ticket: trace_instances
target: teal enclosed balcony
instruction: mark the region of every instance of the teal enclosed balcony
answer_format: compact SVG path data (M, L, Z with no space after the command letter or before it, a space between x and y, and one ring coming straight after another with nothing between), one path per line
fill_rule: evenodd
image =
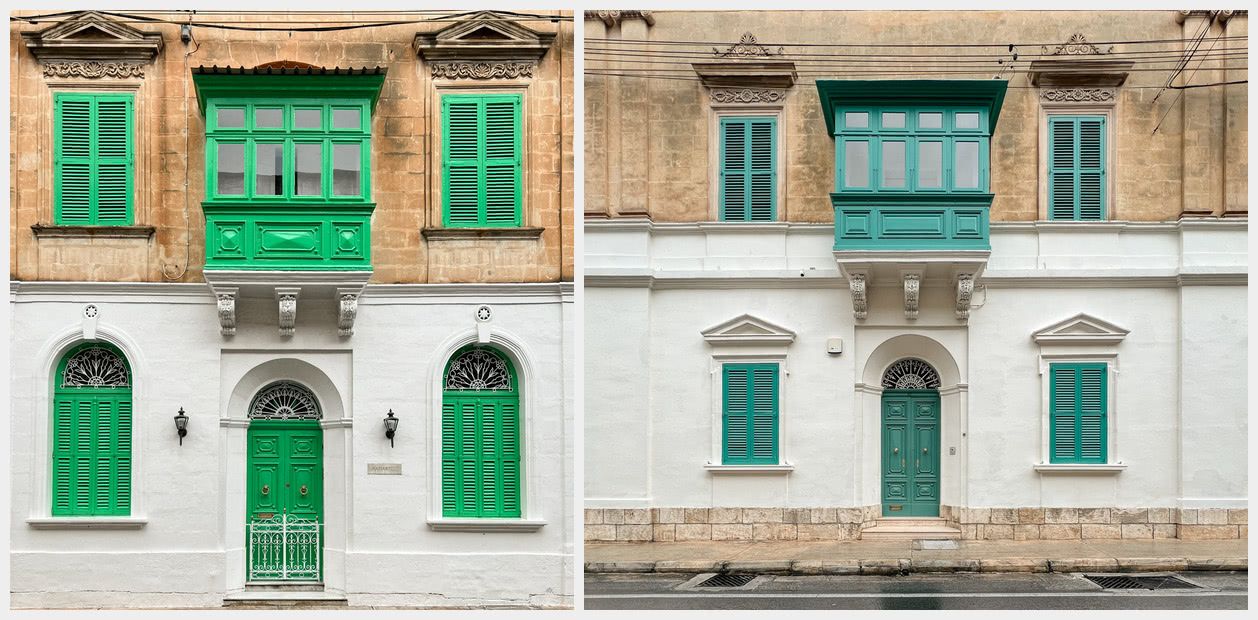
M903 196L869 195L853 196L834 192L831 196L835 212L835 250L889 250L894 251L919 250L989 250L989 210L992 194L979 194L964 196Z

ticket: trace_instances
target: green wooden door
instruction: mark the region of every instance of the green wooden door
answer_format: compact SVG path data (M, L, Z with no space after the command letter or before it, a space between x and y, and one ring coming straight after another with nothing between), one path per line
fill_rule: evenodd
M931 516L939 516L939 457L940 435L939 396L936 390L886 390L882 397L882 511L884 516L900 517Z
M317 580L321 578L322 516L323 499L322 434L317 421L295 420L253 420L248 431L247 498L247 557L251 580Z

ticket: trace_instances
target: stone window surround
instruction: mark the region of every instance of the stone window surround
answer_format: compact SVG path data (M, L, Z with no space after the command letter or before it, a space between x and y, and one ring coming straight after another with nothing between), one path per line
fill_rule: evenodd
M772 352L763 345L751 350L735 352L715 351L711 354L709 374L712 407L710 419L711 431L710 459L702 466L709 474L789 474L795 469L788 457L788 434L789 428L786 403L787 386L790 373L783 344L781 352ZM723 411L724 407L722 383L723 367L725 363L772 363L778 365L778 465L727 465L723 463Z
M1115 474L1121 473L1128 466L1119 458L1118 443L1118 353L1111 350L1093 353L1063 353L1045 352L1041 351L1038 362L1039 373L1041 377L1041 426L1040 461L1034 465L1035 471L1041 475L1058 473ZM1054 363L1106 363L1106 390L1107 394L1106 411L1106 464L1052 464L1050 451L1051 435L1051 380L1050 365Z
M432 142L431 169L437 172L431 175L429 221L423 223L421 233L427 241L467 239L471 236L522 239L541 239L542 228L530 226L531 220L530 204L531 140L528 117L530 108L528 90L530 83L528 79L496 80L491 84L439 78L433 78L433 100L430 109L437 112L430 115ZM521 150L521 178L520 199L521 227L496 228L463 227L446 229L441 224L444 211L443 196L444 173L442 167L442 156L445 132L440 113L442 97L447 94L517 94L521 96L520 124Z
M776 103L745 104L741 103L719 103L708 98L709 151L708 156L709 220L713 222L726 223L720 219L721 119L733 117L774 117L777 133L774 148L776 149L775 194L777 208L774 221L783 222L787 221L786 185L787 157L785 97ZM748 224L753 225L766 222L728 222L732 224Z
M1039 180L1037 219L1041 221L1049 221L1049 179L1048 174L1049 152L1049 117L1060 115L1092 115L1105 117L1105 194L1103 206L1104 222L1117 220L1115 209L1115 171L1118 167L1117 148L1119 133L1115 129L1115 119L1119 118L1118 107L1119 90L1115 88L1084 88L1079 90L1097 90L1112 93L1112 98L1106 102L1048 101L1043 95L1052 89L1045 88L1039 91L1037 175ZM1050 220L1057 223L1062 220ZM1087 222L1076 222L1083 225Z

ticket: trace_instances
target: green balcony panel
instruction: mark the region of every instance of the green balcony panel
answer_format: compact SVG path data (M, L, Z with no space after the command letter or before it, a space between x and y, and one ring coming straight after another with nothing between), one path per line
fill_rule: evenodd
M325 207L308 207L300 209L275 208L265 209L244 205L235 206L205 205L207 225L207 269L262 270L370 270L370 216L374 205Z
M989 231L989 212L992 194L928 197L918 194L911 197L897 196L847 195L836 193L831 195L835 213L835 250L990 250Z

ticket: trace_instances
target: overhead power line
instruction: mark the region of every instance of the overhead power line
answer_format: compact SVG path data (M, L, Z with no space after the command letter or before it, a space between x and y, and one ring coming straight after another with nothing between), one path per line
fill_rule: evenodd
M313 26L276 26L287 22L271 20L247 20L228 23L193 21L198 12L191 11L174 19L151 17L135 14L97 11L102 14L115 18L114 23L188 25L201 28L258 32L329 32L406 25L441 23L544 21L557 23L572 21L572 17L563 15L520 14L503 12L504 18L482 18L474 20L467 19L468 13L433 12L434 17L418 19L370 20L287 20L288 24L320 24ZM10 16L10 20L36 24L55 24L66 20L56 20L50 18L74 16L81 12L70 12L37 16ZM250 26L245 24L269 24L266 26Z
M1024 42L959 43L818 43L756 41L765 48L786 47L884 48L993 48L1006 49L1011 44L1020 48L1037 48L1042 47L1053 49L1063 44L1061 41L1028 43ZM585 42L606 43L631 43L645 45L679 45L726 48L733 44L733 41L690 41L629 39L585 37ZM1116 40L1108 41L1088 41L1093 46L1109 45L1134 45L1164 43L1191 44L1191 39L1176 38L1171 39ZM1247 36L1222 37L1222 40L1244 40Z
M695 76L691 77L670 75L655 75L633 74L624 73L613 70L588 69L584 72L584 76L607 77L623 77L639 79L647 79L673 81L702 82L701 78ZM1190 89L1233 85L1242 84L1247 84L1248 80L1238 80L1196 85L1173 86L1172 89ZM1124 90L1138 89L1142 90L1160 88L1160 86L1125 86ZM1009 84L1008 89L1041 89L1041 87L1027 85L1021 86ZM802 85L815 84L817 78L797 80L796 85ZM975 74L985 75L983 72L971 72ZM836 77L840 74L827 74Z

